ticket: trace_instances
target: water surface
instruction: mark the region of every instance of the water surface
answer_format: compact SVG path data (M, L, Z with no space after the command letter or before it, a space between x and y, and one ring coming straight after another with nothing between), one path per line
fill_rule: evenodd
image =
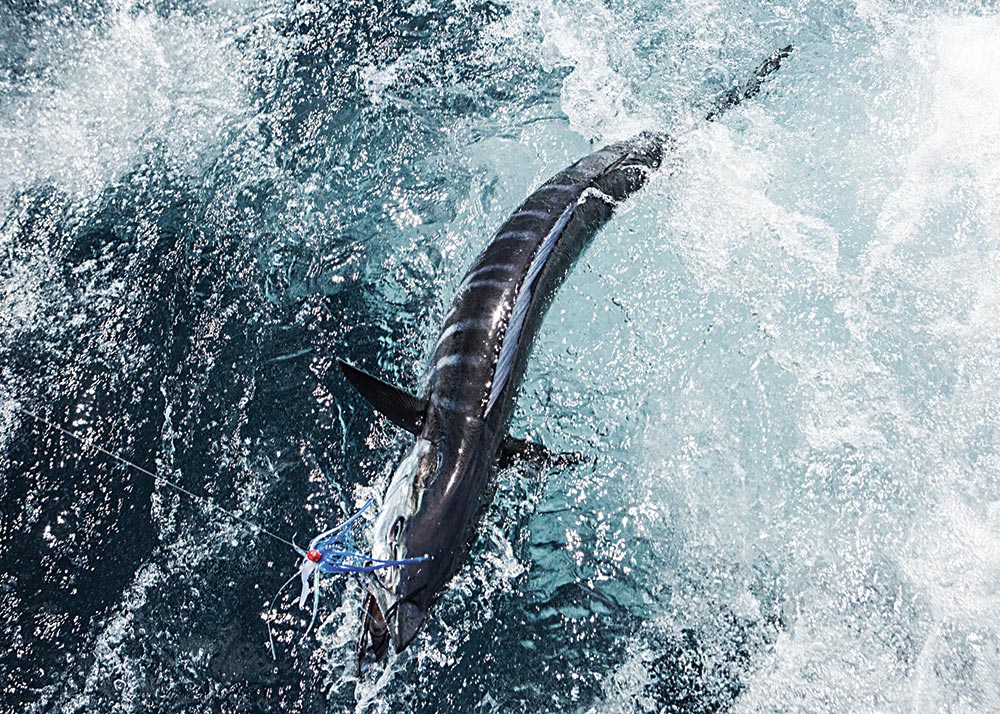
M1000 712L1000 322L1000 121L1000 21L992 3L813 2L520 0L498 3L322 3L234 0L56 1L0 9L0 601L2 712L471 711ZM450 295L492 232L535 185L595 147L649 128L678 136L675 158L601 232L552 305L520 398L515 433L595 456L595 463L546 474L506 471L471 558L414 646L366 682L351 676L358 587L331 582L315 636L299 639L309 616L285 599L276 612L277 663L267 651L267 601L295 566L288 549L22 416L12 400L285 536L305 539L382 489L408 438L371 412L334 369L338 354L415 391ZM705 101L786 43L798 49L759 97L712 126L698 120Z

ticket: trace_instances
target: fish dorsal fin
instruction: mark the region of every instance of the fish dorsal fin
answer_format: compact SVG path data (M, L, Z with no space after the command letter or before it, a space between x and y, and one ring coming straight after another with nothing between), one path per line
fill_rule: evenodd
M388 418L391 422L413 434L418 435L422 429L426 408L426 402L351 365L338 358L338 363L346 378L376 410Z

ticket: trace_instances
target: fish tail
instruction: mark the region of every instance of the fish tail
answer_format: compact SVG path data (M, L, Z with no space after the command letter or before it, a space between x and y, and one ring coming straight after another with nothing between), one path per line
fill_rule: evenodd
M780 67L782 62L791 54L794 48L791 44L774 52L756 68L752 75L744 82L731 88L713 101L710 109L706 115L706 119L711 121L717 118L729 109L737 106L747 99L751 98L759 92L765 80Z

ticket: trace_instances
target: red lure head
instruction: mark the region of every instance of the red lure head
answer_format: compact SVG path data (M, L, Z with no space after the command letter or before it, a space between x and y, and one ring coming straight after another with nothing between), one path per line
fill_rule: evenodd
M311 562L315 563L319 563L322 558L321 552L315 549L311 549L307 551L306 556Z

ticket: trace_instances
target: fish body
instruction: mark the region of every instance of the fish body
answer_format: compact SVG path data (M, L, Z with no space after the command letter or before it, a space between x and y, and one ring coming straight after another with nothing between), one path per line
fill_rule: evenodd
M426 556L426 561L377 572L365 611L369 625L379 632L367 634L377 656L386 648L385 633L399 652L413 639L434 600L464 562L481 515L495 492L496 466L537 330L555 291L600 226L610 217L616 205L644 184L649 173L661 163L664 137L644 134L630 141L609 145L561 171L531 194L498 230L459 285L430 360L427 392L423 399L416 442L397 468L375 524L372 557L389 560Z
M535 190L502 225L463 278L446 315L429 362L426 394L416 398L341 361L346 376L377 409L417 438L393 474L373 530L372 558L388 561L423 560L380 570L367 580L358 650L359 664L380 659L391 646L399 653L415 638L435 600L464 563L482 515L495 493L498 456L511 445L507 432L534 340L552 297L572 266L619 204L644 185L652 171L659 167L670 141L664 134L644 133L629 140L610 144L564 169ZM724 95L707 116L709 120L757 91L761 82L791 50L787 48L772 55L747 82Z

